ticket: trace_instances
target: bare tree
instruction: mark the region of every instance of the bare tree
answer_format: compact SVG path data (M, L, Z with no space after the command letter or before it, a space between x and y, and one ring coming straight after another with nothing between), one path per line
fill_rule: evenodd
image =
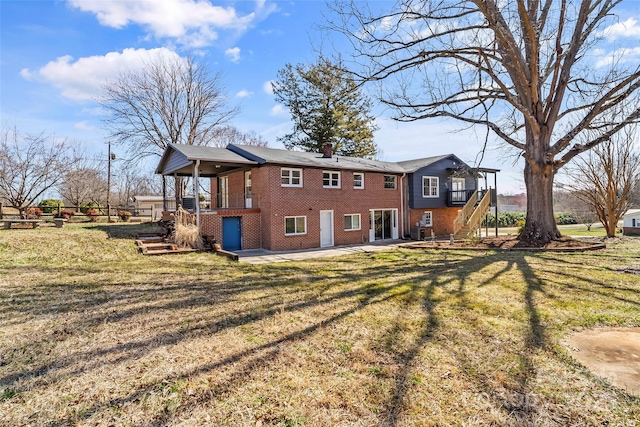
M237 128L236 127L227 125L227 126L218 127L214 130L210 145L218 147L225 147L230 144L248 145L262 147L268 147L268 142L262 136L253 131L244 132Z
M154 179L154 174L150 171L144 171L137 168L130 168L123 164L116 170L114 182L114 191L112 194L113 199L119 208L127 208L130 204L134 196L147 195L162 195L161 185Z
M555 199L554 208L560 212L565 211L571 213L579 224L584 224L587 230L590 231L593 224L599 221L599 220L593 208L575 195L573 191L564 190L564 191L555 192L554 199ZM564 189L564 184L561 185Z
M618 134L612 139L601 144L592 150L578 157L574 163L566 169L567 180L566 187L572 190L573 195L589 206L603 225L608 237L614 237L617 224L629 207L632 191L640 181L640 153L633 150L633 142L637 139L631 128Z
M102 105L108 113L105 123L110 131L110 136L115 143L126 145L129 158L137 160L150 156L160 156L166 147L172 143L195 145L208 145L216 128L223 125L237 113L237 109L228 107L221 81L221 73L213 74L193 58L164 55L156 57L146 62L140 70L124 73L104 86L104 95L100 101ZM175 194L178 204L183 194L183 184L181 179L176 179Z
M66 170L73 168L77 160L73 157L71 149L65 140L60 140L42 133L38 135L21 135L17 129L4 129L2 135L2 139L0 143L0 199L4 199L12 207L19 210L21 217L24 217L24 211L31 206L47 191L55 187L63 178Z
M57 187L59 193L65 202L75 207L78 211L81 205L88 202L94 202L101 204L106 200L107 188L107 182L102 171L96 168L85 166L64 172L64 178Z
M524 158L524 176L527 192L527 220L519 239L545 242L560 237L553 214L553 181L558 170L576 156L605 142L630 123L640 119L640 68L637 62L627 60L623 52L607 57L606 66L596 66L593 60L596 47L607 48L602 30L615 18L614 9L622 0L465 0L398 1L391 12L371 11L372 7L381 8L381 3L336 0L334 8L340 19L330 24L331 28L348 36L355 47L353 71L362 81L384 81L380 99L397 112L397 121L411 121L429 118L453 118L469 126L485 126ZM610 122L608 113L614 110L620 113Z

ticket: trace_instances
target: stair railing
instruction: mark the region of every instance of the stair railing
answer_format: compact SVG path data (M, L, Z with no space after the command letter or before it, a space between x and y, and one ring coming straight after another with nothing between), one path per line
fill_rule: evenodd
M491 192L487 191L484 196L478 205L472 213L470 217L467 222L469 229L469 234L473 233L478 227L481 223L484 217L490 208L491 198Z
M469 198L467 202L462 209L458 211L458 215L454 221L453 227L453 231L454 237L462 229L467 222L470 216L473 212L476 204L478 194L475 190Z

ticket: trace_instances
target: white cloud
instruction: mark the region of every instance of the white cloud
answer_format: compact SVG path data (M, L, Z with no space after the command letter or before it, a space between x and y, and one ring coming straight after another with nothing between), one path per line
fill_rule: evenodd
M273 116L282 116L288 114L288 110L282 105L280 104L276 104L270 111L270 115Z
M631 62L632 66L640 62L640 47L636 47L632 48L621 48L609 53L605 56L601 56L595 63L595 67L598 68L609 66L615 63L618 64L627 64Z
M263 84L263 91L268 94L271 95L273 95L273 81L269 80Z
M243 89L236 94L236 97L241 98L251 97L253 94L254 93L244 89Z
M630 18L625 21L614 24L608 27L602 31L602 35L603 35L612 41L621 38L633 38L637 39L640 38L640 26L635 18Z
M80 130L91 131L96 130L96 127L92 125L86 121L82 121L74 124L74 128Z
M20 73L22 77L28 80L40 81L48 83L59 89L64 97L78 101L88 101L96 99L100 94L105 83L125 70L131 70L139 67L150 58L160 55L175 58L179 56L174 52L165 48L160 48L148 50L144 49L134 49L130 48L119 52L110 52L103 56L94 56L82 58L75 61L71 56L62 56L48 63L37 71L32 71L24 68Z
M208 45L219 37L216 30L246 31L257 19L264 18L275 10L275 6L265 6L264 1L258 1L253 12L244 15L240 14L231 6L226 7L214 5L208 1L194 0L174 0L150 1L128 0L111 1L97 0L68 0L70 5L84 12L93 13L102 25L119 29L131 24L139 25L152 35L159 38L173 38L181 44L193 47L200 47Z
M234 48L230 48L225 51L225 55L230 58L231 61L235 63L239 62L241 49L237 47L232 47Z

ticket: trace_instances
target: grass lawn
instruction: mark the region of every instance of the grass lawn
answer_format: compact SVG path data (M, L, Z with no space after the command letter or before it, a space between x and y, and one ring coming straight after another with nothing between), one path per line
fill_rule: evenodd
M640 266L640 239L618 239L605 250L581 253L482 252L402 249L299 262L259 265L238 264L209 253L150 257L139 256L130 236L138 231L149 231L150 225L88 224L23 230L0 230L0 425L97 426L223 425L236 426L449 426L552 426L585 425L633 426L640 423L640 398L614 387L576 363L562 341L575 330L613 326L640 326L640 276L617 271L617 267Z

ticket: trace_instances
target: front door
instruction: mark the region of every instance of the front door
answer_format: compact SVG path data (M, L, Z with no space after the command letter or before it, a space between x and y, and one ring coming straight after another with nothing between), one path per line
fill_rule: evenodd
M333 210L320 210L320 247L329 247L334 245L334 237L333 214Z
M241 217L222 217L222 248L225 250L230 251L241 250Z

